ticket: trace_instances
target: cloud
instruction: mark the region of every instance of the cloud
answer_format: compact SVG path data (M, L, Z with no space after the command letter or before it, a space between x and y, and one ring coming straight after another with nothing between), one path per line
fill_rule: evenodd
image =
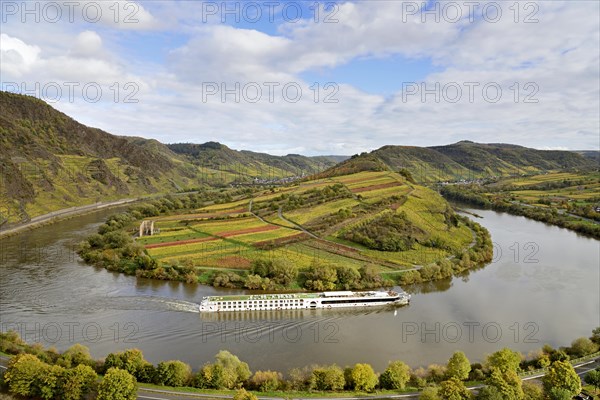
M39 54L41 50L39 47L33 45L29 45L17 38L4 34L0 34L0 51L1 55L0 60L2 69L4 73L16 77L20 77L29 72L38 59Z
M518 23L509 3L502 3L502 19L493 23L484 19L485 2L476 10L473 22L463 8L460 20L451 23L445 14L436 22L435 9L425 17L408 6L414 2L369 1L339 3L335 16L337 23L316 23L308 18L293 24L281 24L274 31L260 24L236 26L202 22L198 3L145 3L147 14L134 32L120 24L57 26L27 29L10 24L2 38L2 72L19 79L97 81L108 87L112 82L139 83L138 104L77 102L55 104L76 118L115 133L153 137L166 142L219 140L235 147L279 153L351 154L390 144L432 145L466 139L488 142L510 142L541 148L598 148L600 112L599 4L586 2L539 2L534 24L522 21L532 10L520 9ZM368 94L346 83L326 90L321 82L318 87L300 78L305 71L333 68L367 56L383 62L396 54L408 59L431 60L436 69L420 83L427 88L459 86L464 91L458 102L449 101L447 92L422 97L420 92L408 97L401 92L388 97L381 94ZM245 85L256 83L263 91L263 100L255 103L233 93L222 98L221 92L205 100L208 81L235 91L237 81L243 93ZM147 38L148 49L158 61L138 59L129 39L138 45L141 37ZM298 102L286 101L281 91L286 82L300 85L303 94ZM482 89L486 84L501 87L502 95L498 102L487 101ZM269 102L265 82L277 82L275 101ZM467 82L476 82L473 101L469 101ZM363 79L371 79L373 71L365 69ZM338 102L323 102L328 93Z

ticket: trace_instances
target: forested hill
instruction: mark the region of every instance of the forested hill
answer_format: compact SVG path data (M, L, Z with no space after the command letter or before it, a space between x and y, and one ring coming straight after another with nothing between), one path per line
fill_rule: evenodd
M103 201L184 190L192 188L228 186L233 183L250 183L257 179L267 183L324 170L337 162L335 157L309 157L290 155L282 157L250 152L232 150L221 144L210 142L203 145L166 145L154 140L135 137L116 136L102 130L85 126L40 100L33 97L0 91L0 223L25 221L35 216L60 209Z
M363 170L378 171L383 170L406 171L418 182L434 182L463 179L467 180L487 177L517 175L556 170L598 170L598 162L594 158L570 151L540 150L509 144L484 144L467 141L463 141L450 145L427 147L403 146L387 145L371 152L353 156L349 159L324 172L321 176L337 176Z

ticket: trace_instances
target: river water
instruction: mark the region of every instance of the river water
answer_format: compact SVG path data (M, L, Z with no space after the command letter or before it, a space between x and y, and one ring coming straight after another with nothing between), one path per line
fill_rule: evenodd
M99 358L119 349L138 347L150 362L174 359L185 361L195 369L208 361L222 348L230 351L249 363L252 369L273 369L282 371L314 363L336 363L343 366L361 362L371 363L377 371L382 371L390 360L402 360L414 367L445 362L456 349L463 349L472 362L484 360L485 355L507 346L526 353L539 348L545 343L555 346L568 345L574 338L590 335L593 328L600 325L600 242L566 230L515 216L483 210L470 210L484 217L475 219L490 230L495 246L494 263L451 280L405 288L413 295L410 306L394 309L259 312L237 315L197 313L197 304L203 296L235 292L214 289L206 286L147 280L110 272L83 264L74 252L75 245L87 235L95 231L104 218L114 211L105 210L0 240L0 321L2 330L15 329L29 342L39 342L63 350L77 342L89 347L94 357Z

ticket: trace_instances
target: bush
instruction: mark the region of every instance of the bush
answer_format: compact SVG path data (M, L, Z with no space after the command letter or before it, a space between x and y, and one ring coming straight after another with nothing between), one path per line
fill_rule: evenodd
M227 351L221 351L215 356L216 360L214 364L207 364L203 366L194 378L194 386L200 388L205 388L228 389L240 388L244 382L250 378L251 374L248 364L242 361L236 356Z
M598 351L598 345L587 338L582 337L573 341L569 350L569 352L574 358L578 358L583 357L589 354L592 354Z
M314 260L306 272L306 278L305 287L310 290L323 291L332 290L336 288L337 274L336 268L328 264L324 264L320 263L316 260Z
M110 368L99 385L98 388L98 393L97 400L135 400L137 397L137 384L134 376L133 376L126 371L116 368Z
M8 368L4 375L4 380L7 384L11 393L23 396L41 396L41 389L42 383L39 379L48 373L49 366L40 361L36 356L28 354L20 354L13 357L8 364Z
M156 368L156 384L174 387L178 387L185 386L191 379L191 368L188 364L175 360L170 360L172 361L160 362Z
M74 344L61 355L57 361L57 364L62 366L66 368L71 368L81 364L86 365L93 365L94 361L91 357L89 350L86 346L79 344Z
M312 372L309 386L311 390L327 391L328 390L334 391L343 389L345 385L344 371L336 365L330 365L332 366L315 367Z
M80 400L89 392L94 388L97 378L96 372L88 365L80 364L74 368L65 370L61 379L60 388L61 398L64 400Z
M233 397L233 400L258 400L257 396L249 392L248 392L244 389L238 389Z
M363 245L371 249L394 252L410 250L418 240L416 239L424 236L425 232L412 223L404 212L397 213L391 210L387 210L370 220L352 228L344 232L342 236L343 238Z
M370 364L362 364L358 363L352 368L350 372L351 381L351 385L355 390L369 392L373 391L376 386L378 382L378 378Z
M254 389L259 390L263 392L275 391L279 388L283 380L282 374L278 372L269 370L267 371L256 371L250 380L250 384Z
M385 389L400 390L404 389L406 384L411 378L410 367L401 361L396 361L390 363L386 369L380 377L380 386Z
M460 380L466 380L468 377L471 370L471 366L469 361L463 352L457 350L449 360L447 365L447 369L446 373L448 377L455 377Z

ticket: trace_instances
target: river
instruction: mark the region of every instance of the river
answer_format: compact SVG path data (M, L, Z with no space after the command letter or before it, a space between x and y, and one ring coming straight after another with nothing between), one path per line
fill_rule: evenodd
M58 223L0 240L0 320L2 332L14 328L29 342L38 342L63 350L75 343L83 343L97 359L115 350L137 347L150 362L175 359L187 362L195 369L208 361L222 348L230 351L249 363L252 369L272 369L284 371L314 363L348 365L366 361L382 372L390 360L403 360L413 367L445 362L455 350L462 349L472 362L484 360L485 355L506 346L527 353L547 343L554 346L568 345L574 338L590 335L593 328L600 325L600 242L566 230L512 215L483 210L470 210L484 217L476 220L490 230L495 246L494 263L450 280L406 288L413 296L410 306L394 309L338 311L332 310L267 312L238 315L205 315L198 313L196 304L203 296L230 292L199 285L138 279L85 265L74 252L75 245L91 232L114 210L106 210Z

